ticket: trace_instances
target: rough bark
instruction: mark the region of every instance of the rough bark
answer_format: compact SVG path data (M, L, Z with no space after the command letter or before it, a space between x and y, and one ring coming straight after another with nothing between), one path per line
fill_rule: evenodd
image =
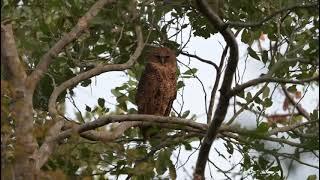
M7 79L11 92L11 99L12 103L10 107L11 116L15 122L15 134L16 140L14 145L15 149L15 158L14 171L16 180L25 179L35 179L35 175L34 160L32 157L32 155L36 150L38 146L36 141L32 134L33 130L33 121L32 92L28 90L28 85L29 85L26 81L27 76L19 58L14 38L11 24L1 24L1 63L4 67L6 71L8 79Z

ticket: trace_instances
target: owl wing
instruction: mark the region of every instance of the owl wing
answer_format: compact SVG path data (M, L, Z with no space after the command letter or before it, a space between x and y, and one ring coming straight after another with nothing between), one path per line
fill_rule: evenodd
M152 109L154 106L154 98L159 89L158 76L157 69L150 63L149 62L146 66L144 71L140 79L138 86L136 97L136 103L138 107L138 113L141 114L152 114L154 113Z
M167 98L169 98L169 102L167 106L165 111L164 116L169 116L172 108L173 102L176 98L177 91L176 87L176 83L177 79L175 75L175 73L167 73L170 75L171 87L168 93L169 97Z

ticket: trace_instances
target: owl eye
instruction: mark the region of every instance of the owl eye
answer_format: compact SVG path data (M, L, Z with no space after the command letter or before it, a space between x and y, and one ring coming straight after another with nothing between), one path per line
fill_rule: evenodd
M167 55L154 55L155 57L159 59L164 58L169 58L171 56Z
M160 59L162 57L159 55L155 55L156 58Z

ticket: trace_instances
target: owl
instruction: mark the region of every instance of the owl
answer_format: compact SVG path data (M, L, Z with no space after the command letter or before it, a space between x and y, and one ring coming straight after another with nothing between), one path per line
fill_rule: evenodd
M155 48L148 56L144 72L143 72L139 82L136 97L136 103L138 107L138 114L146 114L162 116L169 116L172 106L173 102L176 97L177 91L176 87L177 83L176 70L177 72L177 61L175 53L171 49L163 47ZM143 135L145 139L148 138L148 127L140 127Z

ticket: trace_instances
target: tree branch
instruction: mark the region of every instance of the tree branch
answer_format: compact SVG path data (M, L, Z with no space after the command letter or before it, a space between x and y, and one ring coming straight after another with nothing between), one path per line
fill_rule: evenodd
M14 38L12 27L13 26L9 23L5 24L1 24L1 65L3 65L5 71L5 77L13 83L14 87L18 87L25 83L25 80L27 76L24 68L21 62L17 51L16 44Z
M41 167L45 164L52 153L57 147L57 142L50 141L50 139L51 139L59 133L64 124L63 120L58 120L49 130L44 142L39 149L39 150L34 152L33 156L36 162L36 170L38 170L39 171Z
M150 126L154 125L163 128L178 130L183 130L183 131L197 134L201 136L205 136L202 129L200 130L197 128L192 127L188 126L184 126L172 124L162 123L153 122L135 121L129 121L127 122L122 122L116 127L109 131L96 131L92 130L81 133L80 134L81 137L94 141L100 141L105 143L114 141L118 138L123 135L124 132L128 129L132 127L143 126Z
M212 144L218 134L218 130L222 123L226 115L230 97L227 96L227 92L230 90L233 79L233 75L235 72L237 65L239 56L238 53L238 45L234 35L231 29L227 28L226 24L220 19L218 15L209 8L207 1L203 0L196 0L197 4L200 11L205 17L207 17L210 23L215 26L222 35L230 48L230 58L228 63L226 69L224 76L222 85L220 89L220 96L218 105L213 117L213 119L204 138L202 145L201 145L197 161L194 175L194 179L204 179L204 173L206 164L210 150Z
M228 94L228 96L233 96L239 93L245 89L249 87L254 86L261 83L268 82L288 83L293 84L302 84L314 81L319 80L319 76L315 76L313 77L300 80L290 80L281 78L271 77L267 74L259 78L251 80L247 82L237 86L231 90Z
M275 128L271 130L267 133L268 135L269 136L274 135L280 132L287 132L293 130L302 126L309 125L307 124L319 123L319 120L315 120L311 121L303 122L302 123L300 122L290 125L282 127Z
M73 123L69 124L69 129L66 130L58 134L63 124L62 120L59 121L50 129L49 136L46 137L45 141L38 152L34 156L37 161L37 168L41 168L41 167L47 160L47 159L57 146L56 147L56 143L65 138L70 137L73 133L80 134L80 136L90 140L104 142L104 143L113 141L118 138L129 128L142 125L158 125L156 126L172 129L180 129L188 132L197 134L200 136L204 136L203 132L206 132L208 128L207 124L199 123L186 119L170 117L166 117L151 115L135 114L130 115L111 115L102 117L97 119L97 120L80 125ZM278 132L286 132L305 125L319 122L313 121L303 123L299 123L284 127L274 129L262 135L260 139L265 139L274 141L268 137L277 133ZM224 134L228 132L243 134L245 135L255 133L250 130L223 125L218 132ZM93 130L111 123L115 123L118 122L121 124L111 131L107 132L98 132ZM283 142L288 144L291 142ZM291 143L293 146L297 145Z
M129 60L125 63L121 64L108 64L106 65L100 64L96 67L92 69L82 73L66 81L54 89L50 97L48 106L50 115L54 116L58 115L58 113L56 107L56 101L59 95L68 88L76 85L80 82L84 80L100 74L105 72L114 71L122 71L129 68L135 63L137 59L140 55L142 51L144 46L141 27L137 25L135 28L138 42L137 41L137 46L135 52L131 55Z
M87 13L78 20L78 22L75 27L73 27L71 31L63 36L49 51L42 56L39 63L36 67L34 71L32 73L28 78L28 82L32 91L34 90L37 84L41 78L47 71L49 66L53 61L56 56L70 43L80 36L88 27L89 22L96 16L105 5L115 2L115 0L99 0L89 9Z
M216 76L212 91L211 92L210 100L209 105L207 117L207 123L209 124L211 121L213 110L215 99L216 93L219 85L220 79L220 75L221 77L222 71L221 73L223 67L225 56L226 58L227 52L229 47L227 46L226 46L223 51L220 61L219 67L218 67Z
M197 129L200 131L204 131L207 129L207 125L205 124L193 122L193 121L185 119L172 117L167 117L151 115L137 114L133 114L129 115L112 115L106 116L99 118L96 120L80 125L75 128L69 129L52 138L51 137L51 141L55 141L69 137L73 132L80 133L86 132L105 125L108 124L117 122L140 121L154 123L164 123L176 126L182 126L180 127L186 126L192 128Z
M274 12L267 16L263 19L257 22L229 22L225 23L232 27L243 27L241 28L255 27L263 25L263 24L271 19L278 14L282 13L282 12L299 9L304 8L318 8L319 4L317 3L308 3L310 4L291 5L293 6L286 7Z

